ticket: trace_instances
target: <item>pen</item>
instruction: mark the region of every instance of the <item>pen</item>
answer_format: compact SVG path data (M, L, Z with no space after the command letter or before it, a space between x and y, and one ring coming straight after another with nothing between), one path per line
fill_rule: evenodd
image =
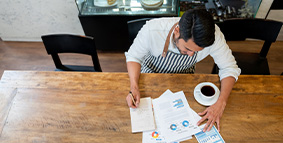
M135 106L136 106L136 103L134 99L133 95L131 91L129 91L129 93L131 96L131 98Z

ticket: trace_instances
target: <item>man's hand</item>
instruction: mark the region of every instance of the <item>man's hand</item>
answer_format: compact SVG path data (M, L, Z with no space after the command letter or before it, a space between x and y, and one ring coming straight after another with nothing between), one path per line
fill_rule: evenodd
M228 77L224 78L221 81L221 88L220 95L216 103L207 108L206 110L200 113L197 113L202 116L203 116L201 120L198 121L197 125L200 125L203 121L208 120L202 132L209 131L213 126L216 122L218 131L220 132L220 120L225 109L228 98L235 83L235 78L231 76Z
M203 116L201 119L201 120L198 121L197 125L200 125L203 121L208 120L203 130L203 132L208 131L213 127L214 123L218 124L217 125L217 128L220 133L220 120L224 111L226 104L227 103L219 100L216 103L207 108L202 112L197 114Z
M129 93L126 98L127 103L129 107L133 108L137 108L140 102L140 94L139 90L131 90L133 97L135 101L136 105L135 106L132 100L131 94Z
M129 107L133 108L137 108L140 102L140 95L138 83L140 74L141 65L139 63L135 62L127 62L127 67L130 80L130 90L132 93L134 99L136 103L136 107L134 104L132 100L131 94L128 94L126 98L127 103Z

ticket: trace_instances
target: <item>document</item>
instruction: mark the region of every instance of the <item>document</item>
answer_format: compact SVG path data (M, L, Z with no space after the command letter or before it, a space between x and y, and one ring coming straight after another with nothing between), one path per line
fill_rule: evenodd
M212 127L210 131L202 132L204 131L202 131L204 127L207 124L204 124L200 126L201 131L200 132L195 134L195 136L198 142L201 143L225 143L225 142L218 131L215 126ZM201 118L196 112L192 110L194 117L196 121L199 121Z
M158 120L155 120L156 126L156 130L143 132L142 143L166 143L165 139L162 133L161 131L160 133L160 124ZM165 98L165 100L167 96L172 96L173 94L169 89L163 93L159 98ZM187 136L189 137L182 139L184 140L178 140L181 141L187 140L192 138L192 136ZM170 142L173 143L180 143L177 141L173 141L175 142Z
M225 142L218 131L215 126L213 126L210 131L203 132L203 131L200 132L196 134L195 135L196 138L199 143L225 143ZM204 124L200 126L201 128L202 131L203 129L205 125L206 124Z
M159 129L160 129L160 125L158 121L155 121L156 125L156 130L151 131L147 131L143 132L142 143L166 143L165 139L162 133ZM190 108L190 110L191 110L196 121L200 120L201 118L197 113ZM178 141L172 142L173 143L177 143L187 140L192 139L192 136L188 136L187 138L182 139Z
M132 129L132 133L147 131L151 130L155 130L155 125L152 106L152 101L150 97L146 97L148 98L141 98L140 100L139 107L137 108L130 108L131 124Z
M225 143L225 142L217 130L214 125L210 131L202 132L203 127L204 128L205 124L204 124L197 128L196 122L198 122L201 118L195 111L190 108L183 92L172 93L170 90L167 90L158 98L152 100L153 107L154 111L154 115L156 126L156 130L146 131L143 132L143 138L142 143L178 143L192 138L194 134L199 143Z
M152 101L154 110L155 119L160 125L159 131L162 133L166 142L171 142L184 140L201 131L197 125L192 112L190 109L189 105L183 92L179 92L175 93L172 96L172 92L167 90L167 91L158 98Z

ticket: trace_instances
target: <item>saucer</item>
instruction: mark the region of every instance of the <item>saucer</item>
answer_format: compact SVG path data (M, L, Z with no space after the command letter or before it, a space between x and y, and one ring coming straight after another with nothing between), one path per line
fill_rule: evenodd
M107 3L107 0L102 0L104 1L98 0L94 0L93 2L94 6L101 7L112 7L117 5L118 4L117 0L114 4L110 5Z
M210 82L203 82L201 83L200 83L195 87L194 92L194 97L198 103L202 104L200 105L208 106L213 105L218 100L220 93L220 92L217 86ZM201 96L200 93L200 88L205 85L209 85L213 87L213 88L217 90L215 91L216 93L215 97L209 101L207 101L203 100L200 96Z
M150 7L154 6L152 7L157 6L158 6L162 3L163 5L163 0L141 0L141 4L143 4L145 6L152 6Z
M152 9L153 10L158 9L163 5L163 1L159 1L159 2L155 4L157 5L152 5L148 4L150 5L144 3L144 2L141 1L141 6L145 9L151 10Z

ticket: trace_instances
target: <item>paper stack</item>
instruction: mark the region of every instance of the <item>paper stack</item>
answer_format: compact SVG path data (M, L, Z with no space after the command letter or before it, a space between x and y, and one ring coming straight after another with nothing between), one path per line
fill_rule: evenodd
M193 135L201 131L199 127L196 124L198 120L196 122L195 118L198 117L200 118L190 107L183 92L172 93L169 89L160 96L160 97L152 100L153 107L154 111L155 121L157 128L153 131L143 132L143 143L151 143L178 142L186 140L191 139Z
M191 109L187 101L183 91L173 93L168 89L158 98L152 100L153 111L148 106L151 102L150 98L141 99L140 105L144 106L139 108L130 110L132 122L132 132L139 132L143 131L143 143L176 143L187 140L192 138L192 135L195 135L199 143L204 141L208 143L219 142L224 142L224 141L214 126L209 132L202 132L201 129L203 129L204 125L200 127L197 126L197 123L201 118L196 112ZM156 126L152 125L155 121ZM150 121L152 117L154 121ZM146 101L148 103L141 103ZM142 113L142 115L138 114L136 113ZM148 118L143 118L146 116ZM150 128L155 128L151 130Z

